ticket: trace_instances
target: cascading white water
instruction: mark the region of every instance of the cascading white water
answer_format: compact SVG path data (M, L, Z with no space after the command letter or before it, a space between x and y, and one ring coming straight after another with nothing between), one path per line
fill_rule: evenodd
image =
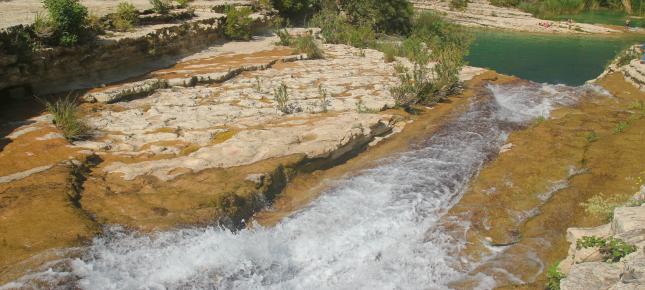
M438 219L458 201L471 178L475 175L485 162L495 155L504 141L506 124L524 122L541 115L547 115L553 105L572 103L585 88L572 88L532 84L520 87L510 85L489 87L495 98L477 98L464 113L447 122L441 130L408 152L383 160L382 165L342 181L306 207L289 216L273 227L255 227L234 232L218 228L185 229L160 233L149 236L131 233L113 227L106 235L96 239L83 258L73 260L69 272L45 272L42 277L67 275L69 281L85 289L384 289L444 289L448 283L467 276L453 267L459 258L455 253L463 246L463 241L456 241L438 228ZM481 288L492 288L491 278L480 276Z

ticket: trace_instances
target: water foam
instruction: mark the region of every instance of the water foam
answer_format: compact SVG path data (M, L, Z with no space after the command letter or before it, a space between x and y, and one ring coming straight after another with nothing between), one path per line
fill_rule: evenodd
M410 151L382 161L382 165L340 182L338 186L325 192L308 206L286 218L274 227L267 228L258 226L236 232L214 227L161 232L150 236L127 232L117 227L108 230L105 236L95 239L84 258L72 260L68 275L75 277L77 286L86 289L211 289L215 288L236 289L444 289L449 283L467 275L453 266L459 263L457 253L465 242L457 241L439 227L438 219L459 200L469 181L487 161L497 153L507 135L499 126L501 120L525 121L546 112L560 101L561 93L540 95L525 87L523 92L512 86L489 86L496 98L474 101L466 112L449 122L437 133ZM474 276L479 282L479 288L486 289L495 286L492 278L479 273ZM516 100L528 96L527 102Z

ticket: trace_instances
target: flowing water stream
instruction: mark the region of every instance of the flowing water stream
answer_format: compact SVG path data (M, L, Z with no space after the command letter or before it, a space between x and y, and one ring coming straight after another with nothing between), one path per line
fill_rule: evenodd
M47 282L64 287L74 285L84 289L445 289L449 283L467 278L476 280L478 289L491 289L495 284L494 279L483 274L468 273L478 265L467 263L459 253L466 242L451 235L441 227L440 218L459 200L469 181L487 161L496 156L509 131L539 116L547 116L554 106L573 104L580 96L599 90L589 85L577 88L527 83L511 85L489 85L486 93L472 98L468 108L448 121L436 134L419 143L410 151L382 160L381 165L340 181L314 201L272 227L257 226L235 232L216 227L185 229L148 235L133 233L114 227L84 250L80 258L68 259L47 271L26 277L5 287Z

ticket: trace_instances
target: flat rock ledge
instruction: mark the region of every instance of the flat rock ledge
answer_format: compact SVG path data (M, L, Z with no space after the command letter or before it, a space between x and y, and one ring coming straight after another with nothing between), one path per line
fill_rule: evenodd
M645 289L645 205L629 207L619 207L614 210L614 215L612 223L593 228L570 228L567 232L567 240L571 243L567 258L560 263L560 271L567 277L561 281L561 289L565 290L626 289ZM636 246L637 250L625 257L621 261L614 263L603 262L597 248L576 249L576 241L585 236L614 237ZM645 184L633 199L641 202L645 200Z
M641 62L640 57L644 52L640 44L631 46L629 50L639 56L625 64L620 64L619 62L620 58L616 58L606 69L600 76L593 80L587 82L593 82L603 78L607 75L611 73L617 72L621 72L627 82L633 85L645 93L645 63Z

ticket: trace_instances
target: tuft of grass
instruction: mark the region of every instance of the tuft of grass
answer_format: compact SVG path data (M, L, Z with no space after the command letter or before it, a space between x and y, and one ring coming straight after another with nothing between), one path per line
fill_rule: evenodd
M556 262L548 268L547 273L547 283L546 288L549 290L560 290L560 281L566 276L559 271L559 266L560 262Z
M288 92L288 87L285 83L281 83L281 84L278 88L274 89L274 101L276 102L278 110L286 114L287 114L291 113L289 109L288 103L289 99Z
M576 248L578 249L594 247L598 247L600 252L603 256L606 262L618 262L624 257L636 251L636 246L627 243L623 240L611 237L606 239L594 236L585 236L576 241Z
M57 128L58 128L62 131L65 138L70 141L75 141L83 139L89 136L89 128L81 118L78 109L78 101L72 97L68 96L53 102L45 102L47 112L53 115L53 122Z
M585 138L588 143L592 143L597 141L598 139L599 141L599 137L595 131L592 131L588 133Z
M355 103L356 107L356 111L361 114L370 113L377 113L379 110L368 108L364 103L362 99L360 99Z
M113 26L115 30L120 31L128 31L138 24L138 12L133 4L126 2L120 2L117 7L116 13L112 14L110 18Z
M327 112L328 110L328 106L329 106L331 102L329 99L329 95L326 89L321 85L319 85L318 89L320 102L320 106L321 112Z
M295 48L298 53L305 53L311 59L320 59L325 58L322 51L316 42L313 36L309 34L297 37L293 41Z
M379 44L378 49L379 50L384 53L384 62L386 63L390 63L395 61L399 48L397 44L390 42L386 42L388 43L383 43Z
M277 36L278 36L280 40L276 43L277 45L286 46L291 46L293 41L293 38L289 32L285 29L280 29L282 30L276 30L275 32Z

